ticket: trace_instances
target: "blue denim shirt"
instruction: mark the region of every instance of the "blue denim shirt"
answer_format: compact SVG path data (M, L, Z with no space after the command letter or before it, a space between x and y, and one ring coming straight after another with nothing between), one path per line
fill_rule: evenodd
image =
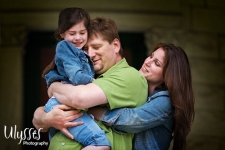
M101 119L101 121L107 124L112 126L112 128L118 132L123 133L135 133L133 141L133 150L168 150L173 137L172 135L174 128L173 108L170 100L169 95L167 90L158 89L150 96L145 104L137 108L122 108L116 109L109 111L110 110L105 111Z
M89 56L87 55L85 51L81 50L80 50L74 46L69 42L65 40L61 40L63 41L58 42L56 48L55 62L57 69L58 70L52 70L48 73L45 76L47 87L49 87L52 82L57 81L65 81L68 83L75 85L86 84L92 82L94 75L94 68L93 63Z

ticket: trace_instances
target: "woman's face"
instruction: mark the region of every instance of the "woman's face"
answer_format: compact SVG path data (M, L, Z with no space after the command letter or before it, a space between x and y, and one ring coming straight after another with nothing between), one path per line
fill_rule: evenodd
M84 21L81 22L74 25L69 29L64 32L65 33L60 34L63 39L68 41L70 42L76 47L80 49L82 49L85 44L86 44L88 37L88 32L85 26L84 25Z
M149 57L147 57L142 66L140 70L139 70L141 73L146 79L150 85L152 85L156 86L160 85L164 82L163 79L163 70L165 63L165 52L162 48L158 48L157 50L152 53Z

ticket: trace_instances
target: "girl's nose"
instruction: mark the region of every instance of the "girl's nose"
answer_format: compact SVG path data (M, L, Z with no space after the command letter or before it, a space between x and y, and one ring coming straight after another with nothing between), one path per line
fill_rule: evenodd
M74 39L77 40L81 39L80 38L80 35L78 34L76 34Z

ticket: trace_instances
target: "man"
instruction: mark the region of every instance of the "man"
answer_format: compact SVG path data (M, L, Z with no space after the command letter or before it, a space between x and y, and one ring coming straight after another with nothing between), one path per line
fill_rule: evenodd
M99 105L103 105L109 107L109 109L113 109L123 107L135 107L143 105L147 98L147 83L144 77L135 69L129 66L126 61L122 56L122 50L116 25L113 20L101 18L96 18L91 21L91 31L87 46L87 52L92 59L94 64L95 73L99 76L91 84L74 86L67 84L63 84L59 82L52 83L48 91L49 96L54 95L59 102L66 105L61 105L55 108L50 112L46 114L43 109L43 107L39 107L34 114L33 124L38 129L43 127L43 131L47 131L50 126L52 126L62 131L68 135L67 127L75 126L80 123L74 124L68 122L77 117L74 111L63 112L62 110L66 110L70 108L69 106L76 108L90 108ZM105 131L113 149L132 149L132 142L133 134L119 134L115 132L110 128L96 121L101 128ZM60 131L52 138L49 149L52 149L62 147L70 149L81 149L82 147L80 144L66 137Z

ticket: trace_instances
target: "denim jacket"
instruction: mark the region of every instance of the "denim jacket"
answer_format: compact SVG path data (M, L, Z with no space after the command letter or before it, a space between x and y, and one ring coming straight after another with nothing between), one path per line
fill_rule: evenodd
M80 50L74 46L69 42L65 40L61 40L63 41L58 42L56 48L55 62L57 69L51 71L45 75L46 82L48 88L52 82L57 81L66 81L66 82L74 85L85 84L92 82L94 75L94 70L93 63L89 56L87 55L85 51L81 50Z
M173 137L172 135L174 128L173 108L169 96L168 91L164 89L158 89L150 96L145 104L137 108L122 108L116 109L109 111L110 110L105 111L101 119L101 121L109 125L118 132L123 133L135 133L133 141L133 150L168 150Z

